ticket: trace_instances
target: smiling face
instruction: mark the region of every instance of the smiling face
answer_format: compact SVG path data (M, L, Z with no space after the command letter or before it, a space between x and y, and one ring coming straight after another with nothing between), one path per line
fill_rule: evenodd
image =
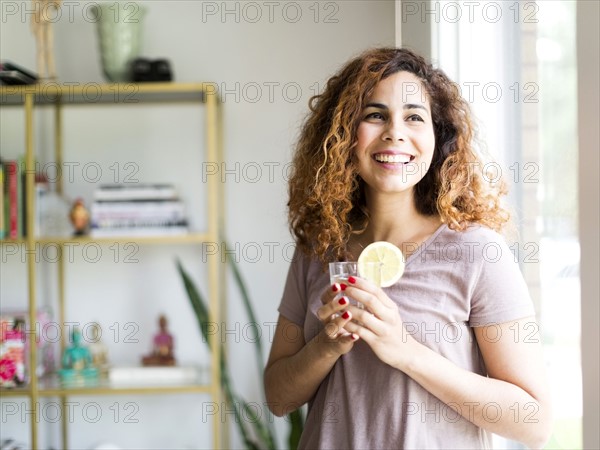
M365 182L368 196L378 193L391 194L412 195L414 187L425 175L431 163L435 145L435 139L429 97L419 79L411 73L402 70L386 78L379 83L364 107L357 133L357 142L354 149L358 162L358 173Z

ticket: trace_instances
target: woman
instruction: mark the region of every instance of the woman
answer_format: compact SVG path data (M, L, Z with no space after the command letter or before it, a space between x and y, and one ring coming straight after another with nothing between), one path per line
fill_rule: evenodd
M487 182L482 160L473 147L473 130L468 105L460 96L457 85L414 53L404 49L372 49L350 62L330 79L323 94L313 99L294 157L290 186L289 217L297 245L279 310L279 319L265 375L266 397L274 414L283 415L308 402L308 415L300 445L305 448L490 448L489 431L524 443L532 448L543 447L549 436L551 425L549 399L533 306L513 255L498 232L509 220L507 212L499 205L504 186ZM335 259L356 260L363 248L373 241L388 241L401 248L407 260L404 276L394 285L383 290L363 279L351 278L347 285L330 285L324 266ZM349 304L348 297L363 303L365 310Z

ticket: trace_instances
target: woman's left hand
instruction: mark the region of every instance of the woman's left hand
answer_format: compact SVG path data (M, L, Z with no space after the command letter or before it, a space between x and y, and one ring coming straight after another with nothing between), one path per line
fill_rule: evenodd
M396 368L402 370L418 350L417 342L406 332L397 306L387 295L383 290L365 279L354 277L348 280L348 286L345 292L346 296L364 305L364 309L353 306L346 307L351 312L353 319L344 326L348 332L355 333L370 346L380 360Z

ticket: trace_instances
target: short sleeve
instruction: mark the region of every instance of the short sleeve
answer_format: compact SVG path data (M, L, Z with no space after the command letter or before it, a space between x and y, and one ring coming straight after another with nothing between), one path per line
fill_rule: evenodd
M482 248L480 273L473 290L469 323L472 327L502 323L535 315L533 304L525 281L513 254L502 237L491 231L492 240L488 240Z
M280 305L278 309L279 313L287 319L299 326L303 328L307 310L306 281L306 277L308 268L308 260L298 248L296 248L288 273Z

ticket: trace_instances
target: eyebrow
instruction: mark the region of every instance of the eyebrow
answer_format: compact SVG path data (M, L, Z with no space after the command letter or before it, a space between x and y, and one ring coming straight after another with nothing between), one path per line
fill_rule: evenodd
M422 109L428 112L430 111L424 105L420 104L406 104L402 106L404 110L417 109ZM386 110L390 109L384 104L378 103L370 103L365 106L365 108L371 107Z

